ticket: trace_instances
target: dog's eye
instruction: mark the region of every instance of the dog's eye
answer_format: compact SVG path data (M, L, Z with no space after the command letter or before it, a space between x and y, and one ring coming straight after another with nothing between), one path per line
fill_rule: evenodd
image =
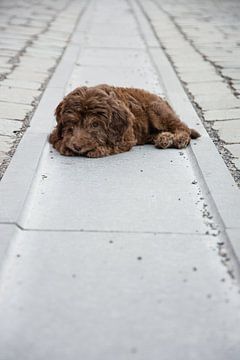
M93 121L95 122L92 122L91 126L94 128L96 128L100 125L99 124L97 121Z

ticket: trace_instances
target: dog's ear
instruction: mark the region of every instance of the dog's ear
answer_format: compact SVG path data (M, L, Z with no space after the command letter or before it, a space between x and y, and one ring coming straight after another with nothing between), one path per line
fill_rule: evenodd
M109 139L111 143L115 144L120 143L122 139L124 134L128 128L131 124L133 115L132 114L124 104L119 101L114 101L111 105L112 113L109 125Z
M61 118L61 113L63 106L63 101L61 101L58 105L56 109L55 110L55 115L57 123L59 123Z
M51 135L55 142L61 139L62 137L62 127L61 118L61 114L63 107L63 99L58 105L56 109L55 110L55 115L57 123L57 125L52 134L53 135ZM50 143L51 141L51 136L50 138Z
M54 145L60 140L62 139L62 125L59 123L53 130L49 136L48 139L51 144Z

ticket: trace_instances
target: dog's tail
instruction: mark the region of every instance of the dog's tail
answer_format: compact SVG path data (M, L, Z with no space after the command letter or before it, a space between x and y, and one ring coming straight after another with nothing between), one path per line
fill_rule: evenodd
M190 129L191 133L190 132L191 139L195 139L201 136L195 129Z

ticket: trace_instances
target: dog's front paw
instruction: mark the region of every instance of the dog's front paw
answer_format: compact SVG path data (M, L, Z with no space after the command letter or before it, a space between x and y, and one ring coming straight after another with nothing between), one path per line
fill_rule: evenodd
M57 149L61 155L66 156L76 156L76 152L75 154L73 151L66 147L62 145L62 146L59 147L59 149Z
M179 149L181 149L187 147L190 142L190 136L189 134L185 132L181 132L174 135L174 137L173 146Z
M168 132L165 132L158 134L154 141L155 146L158 148L163 148L161 149L169 148L173 143L174 135L172 133Z

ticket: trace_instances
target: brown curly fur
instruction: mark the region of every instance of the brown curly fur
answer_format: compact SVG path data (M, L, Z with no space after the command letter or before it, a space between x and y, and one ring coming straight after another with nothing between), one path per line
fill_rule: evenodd
M50 143L63 155L83 155L89 157L100 157L120 153L130 150L134 145L153 144L158 148L164 149L169 147L182 148L186 147L189 143L191 138L196 138L200 136L197 131L188 128L176 115L168 103L158 96L140 89L116 87L105 85L99 85L94 87L78 87L64 98L57 107L55 113L57 121L57 126L52 132L49 138Z

